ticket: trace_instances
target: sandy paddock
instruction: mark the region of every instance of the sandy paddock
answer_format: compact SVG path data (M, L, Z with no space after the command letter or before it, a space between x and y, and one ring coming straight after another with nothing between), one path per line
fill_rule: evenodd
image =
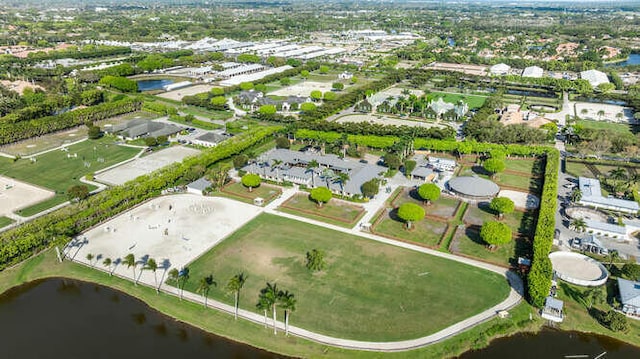
M539 207L540 203L540 199L536 196L529 193L510 190L501 190L498 195L498 197L506 197L510 199L514 202L516 208L525 209L535 209Z
M54 196L54 192L29 184L16 180L2 176L0 176L0 216L9 214L17 210L24 208L42 201Z
M315 90L319 90L323 93L332 90L332 82L325 82L305 81L300 83L286 87L280 89L272 92L267 93L270 95L281 96L299 96L306 97L310 96L311 92Z
M596 281L603 278L607 274L593 261L588 260L588 256L583 259L576 256L550 256L552 264L554 270L565 276L568 276L575 279L583 281Z
M379 115L365 114L357 114L355 115L347 115L339 118L336 122L341 123L355 123L366 122L374 124L387 125L402 126L421 127L430 128L434 127L441 128L446 128L447 126L443 124L428 122L416 121L410 120L406 120Z
M206 197L190 194L181 194L156 198L116 217L80 235L64 249L66 255L79 262L88 263L87 254L91 253L100 259L93 259L91 264L106 270L102 263L105 257L115 261L123 258L131 252L138 262L135 274L140 277L141 282L154 285L156 280L152 271L139 271L147 257L155 259L161 269L156 272L159 284L165 274L165 268L181 268L208 250L256 216L260 211L259 207L219 197ZM115 273L129 278L133 278L133 268L128 268L124 265L114 265Z
M158 94L156 96L172 100L181 101L184 96L190 96L205 92L209 92L214 86L210 85L196 85L194 86L186 87L163 93Z
M175 146L154 153L150 155L136 159L132 161L98 174L94 177L97 181L111 185L121 185L128 181L136 178L142 175L147 174L175 162L179 162L186 157L197 154L201 151L181 146Z

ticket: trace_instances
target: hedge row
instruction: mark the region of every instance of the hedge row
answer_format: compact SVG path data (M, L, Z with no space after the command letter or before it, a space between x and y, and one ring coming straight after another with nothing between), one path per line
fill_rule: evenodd
M141 106L141 102L127 98L118 101L100 104L95 106L70 111L57 115L44 117L27 121L22 121L15 123L0 123L0 145L6 144L58 131L92 122L106 119L115 116L139 110Z
M19 227L0 233L0 271L21 261L40 251L57 244L65 245L72 237L97 224L121 213L144 201L160 194L163 189L183 183L184 177L192 167L197 166L207 167L219 161L239 153L264 140L279 129L274 127L258 129L230 139L213 148L206 150L199 155L187 158L180 163L176 163L128 182L123 185L110 188L87 199L40 217Z

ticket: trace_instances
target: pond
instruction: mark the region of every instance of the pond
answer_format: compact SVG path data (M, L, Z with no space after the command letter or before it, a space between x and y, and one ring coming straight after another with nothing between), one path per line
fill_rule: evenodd
M150 308L142 302L123 293L99 285L72 280L56 278L33 282L13 289L0 296L0 314L2 346L2 357L7 358L157 358L279 358L279 356L218 337L174 320Z
M607 67L619 67L636 65L640 65L640 53L633 53L629 55L628 59L624 61L606 64L604 65Z
M164 85L165 86L174 83L174 80L168 79L153 79L149 80L138 80L137 82L139 91L143 91L162 90Z
M629 358L640 358L640 349L617 340L604 336L574 332L569 332L549 329L545 329L536 334L524 333L492 341L489 347L476 351L472 351L465 353L458 358L463 359L481 359L490 358L495 359L510 358L526 359L553 358L577 358L592 359L603 353L602 359Z

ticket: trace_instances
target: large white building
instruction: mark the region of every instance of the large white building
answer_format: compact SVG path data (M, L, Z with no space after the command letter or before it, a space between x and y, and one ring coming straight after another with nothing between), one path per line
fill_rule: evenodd
M491 66L489 72L493 75L504 75L508 74L511 68L509 65L502 63Z
M531 66L526 68L525 68L522 73L522 77L540 78L544 75L544 70L541 68L537 66Z
M579 177L579 188L582 194L582 197L578 203L585 206L610 210L632 214L636 214L640 211L640 207L637 202L628 200L620 199L612 197L602 197L601 188L599 180L591 178Z
M587 80L591 85L594 88L603 83L610 83L606 74L600 71L596 70L588 70L586 71L582 71L580 74L581 78Z

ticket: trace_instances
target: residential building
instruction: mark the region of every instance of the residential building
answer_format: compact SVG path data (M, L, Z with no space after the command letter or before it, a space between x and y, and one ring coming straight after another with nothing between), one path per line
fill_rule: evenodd
M211 182L206 179L207 178L202 177L202 178L188 184L187 187L187 192L199 195L203 195L203 191L208 188L211 187Z
M222 134L212 132L208 132L192 140L193 144L202 146L207 147L215 147L221 142L229 138L230 136Z

